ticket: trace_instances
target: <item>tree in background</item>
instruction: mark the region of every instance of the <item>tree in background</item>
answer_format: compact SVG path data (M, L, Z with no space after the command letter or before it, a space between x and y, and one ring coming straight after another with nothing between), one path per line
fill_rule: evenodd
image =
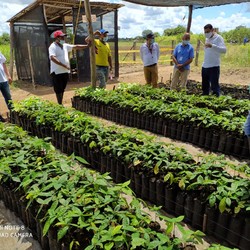
M5 45L10 43L10 35L8 33L4 32L0 37L0 45Z
M180 25L179 25L175 28L173 28L165 29L163 33L164 36L173 36L182 34L182 35L186 32L186 28L184 26Z
M246 28L245 26L239 26L232 30L231 30L227 32L223 32L222 35L226 42L231 43L243 43L244 39L245 38L246 38L250 39L250 28Z

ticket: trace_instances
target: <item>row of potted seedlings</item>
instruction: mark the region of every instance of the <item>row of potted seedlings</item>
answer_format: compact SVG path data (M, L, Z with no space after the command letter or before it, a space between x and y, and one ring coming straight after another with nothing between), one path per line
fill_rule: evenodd
M32 231L33 235L38 239L41 244L42 249L58 250L67 249L79 249L92 250L103 249L107 250L114 249L160 249L195 249L194 244L202 241L203 232L187 230L180 224L184 216L169 218L157 212L161 221L165 225L163 227L141 208L141 202L132 195L132 190L128 187L129 182L114 185L108 174L102 174L79 165L79 161L85 165L89 165L83 158L72 155L68 157L58 153L50 143L36 137L31 137L19 127L0 124L0 197L5 203L7 207L13 210ZM176 238L175 234L176 227L182 234ZM130 201L126 200L125 195L129 195Z
M192 157L182 148L178 148L170 144L155 142L153 138L135 129L123 129L116 126L104 127L101 123L81 112L35 98L29 98L15 105L15 110L11 114L11 121L18 124L35 135L52 138L52 143L64 152L68 154L74 153L84 158L101 173L110 172L112 178L117 182L131 181L130 186L138 196L155 204L162 206L165 211L177 216L185 214L185 220L200 230L206 223L206 232L234 246L244 249L248 248L250 236L249 225L249 187L250 183L249 179L229 175L224 169L229 166L244 172L249 176L249 168L246 164L237 166L213 155L202 158L199 162L195 162ZM239 230L233 229L240 226Z
M81 111L93 114L118 123L151 131L168 137L186 142L189 142L211 151L218 152L243 158L249 158L248 141L243 132L243 127L250 105L249 100L236 100L231 97L221 97L219 98L188 95L176 92L158 89L153 89L147 86L129 85L124 85L113 91L108 91L100 89L94 90L91 88L86 88L78 89L72 100L72 106Z

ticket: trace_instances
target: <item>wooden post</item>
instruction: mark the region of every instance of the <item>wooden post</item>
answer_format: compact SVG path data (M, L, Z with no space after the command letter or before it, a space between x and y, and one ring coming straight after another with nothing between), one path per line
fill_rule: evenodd
M200 45L201 41L199 39L197 42L196 52L195 59L195 66L198 66L198 62L200 49Z
M172 50L171 51L170 60L171 58L170 64L172 67L173 63L172 56L175 46L175 40L172 40L171 47Z
M193 5L189 5L189 11L188 22L186 30L187 33L190 33L191 25L192 21L192 17Z
M34 74L33 63L31 53L30 42L31 41L27 40L28 53L29 59L30 67L32 82L34 88L36 87L34 79Z
M89 0L84 0L85 12L88 24L88 28L90 40L92 41L92 45L90 48L90 58L91 76L91 83L93 88L96 88L96 70L95 53L95 47L93 31L91 16L91 10Z
M133 52L133 61L136 61L136 52ZM136 41L134 41L133 46L133 50L136 50Z
M13 22L10 22L10 67L9 69L12 80L13 79L13 75L14 61L14 27Z

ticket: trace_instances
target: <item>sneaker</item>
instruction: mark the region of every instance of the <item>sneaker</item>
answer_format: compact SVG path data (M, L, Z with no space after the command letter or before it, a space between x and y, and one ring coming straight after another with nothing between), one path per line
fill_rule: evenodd
M0 122L6 122L6 119L4 118L0 115Z

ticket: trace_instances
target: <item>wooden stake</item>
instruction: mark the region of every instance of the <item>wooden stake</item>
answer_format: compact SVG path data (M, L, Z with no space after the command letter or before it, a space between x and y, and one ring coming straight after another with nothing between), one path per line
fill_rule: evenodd
M28 53L30 66L31 75L32 79L32 83L34 88L36 87L34 79L34 75L33 64L31 53L30 42L31 41L27 40Z
M91 76L91 83L93 88L96 88L96 71L95 54L95 47L93 31L91 16L91 10L89 0L84 0L85 12L87 20L88 25L89 37L92 42L92 46L90 48L90 58Z

